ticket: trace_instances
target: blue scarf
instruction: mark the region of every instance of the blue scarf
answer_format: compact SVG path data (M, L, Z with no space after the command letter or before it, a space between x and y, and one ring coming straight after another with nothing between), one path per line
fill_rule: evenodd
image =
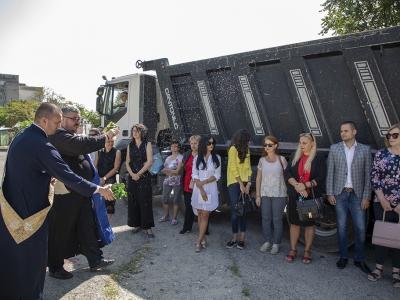
M103 197L98 193L92 194L92 208L95 216L98 234L101 242L103 245L107 245L111 243L115 238L111 225L109 223L105 203ZM92 183L99 185L100 183L100 178L96 169L93 164L92 160L88 154L86 154L85 157L89 162L94 175L93 180L92 178Z

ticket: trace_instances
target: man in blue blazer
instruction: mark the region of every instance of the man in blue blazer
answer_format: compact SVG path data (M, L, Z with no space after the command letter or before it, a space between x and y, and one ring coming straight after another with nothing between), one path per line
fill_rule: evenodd
M341 269L345 268L348 262L347 218L350 212L355 234L355 245L354 264L364 272L369 274L370 270L364 261L365 225L366 227L365 212L369 205L371 194L370 174L371 164L371 154L370 147L356 141L356 137L357 131L355 123L351 121L346 121L341 124L340 129L340 133L342 141L331 146L328 158L327 187L328 200L336 209L339 247L340 251L340 258L337 262L337 267Z
M62 117L60 109L55 105L48 103L42 103L36 111L34 123L15 138L9 148L5 169L5 176L3 184L3 191L5 199L20 217L24 219L44 209L49 206L49 189L51 178L53 177L63 182L72 189L79 193L88 197L97 192L107 199L112 199L113 195L110 189L94 185L71 171L58 152L48 141L47 137L55 132L60 125ZM30 237L18 244L11 235L6 226L4 218L0 214L0 247L1 251L0 270L0 299L42 299L47 262L47 244L48 228L47 221Z

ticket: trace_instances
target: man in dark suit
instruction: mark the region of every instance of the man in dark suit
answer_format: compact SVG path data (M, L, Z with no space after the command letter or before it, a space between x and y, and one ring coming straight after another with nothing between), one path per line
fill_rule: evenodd
M49 276L59 279L67 279L72 278L73 274L63 269L64 259L72 257L80 253L87 258L91 271L99 270L113 263L113 259L104 259L100 247L95 218L89 197L83 196L68 188L69 186L57 188L56 185L54 201L54 204L49 214L49 243L48 256ZM94 137L78 135L76 133L80 125L80 112L75 106L66 106L62 108L63 118L61 126L49 139L56 149L60 152L61 156L73 171L87 180L91 181L94 175L88 159L88 154L92 152L97 151L105 147L105 142L117 135L119 131L117 129L111 130L105 135L94 136Z
M335 205L336 211L340 257L337 263L337 267L341 269L345 268L348 261L347 222L348 214L351 214L355 235L355 245L354 264L364 272L369 274L370 270L364 261L365 257L364 253L365 231L365 210L368 208L371 194L370 172L371 168L371 154L370 147L356 141L356 137L357 131L355 123L351 121L341 123L340 130L342 141L331 146L328 158L327 189L328 200L333 205Z
M49 103L42 103L36 111L34 123L15 138L9 148L5 169L5 176L3 184L4 197L12 208L21 218L25 219L49 207L49 189L52 176L63 182L78 193L90 197L93 193L98 192L106 198L112 199L113 195L110 189L97 186L75 174L62 159L59 153L48 141L48 135L53 134L60 125L62 116L59 108ZM19 243L13 238L9 229L11 224L6 224L5 210L2 205L2 214L0 218L0 247L1 251L0 270L0 299L42 299L47 262L47 247L48 225L46 220L38 230L25 240Z

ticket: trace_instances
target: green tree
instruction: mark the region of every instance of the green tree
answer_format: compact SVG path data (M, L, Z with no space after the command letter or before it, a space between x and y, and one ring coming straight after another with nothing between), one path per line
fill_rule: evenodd
M0 107L0 125L7 127L12 127L20 122L26 121L33 122L34 116L36 110L41 103L37 101L27 100L28 101L20 100L12 100L2 107Z
M52 89L48 87L44 87L41 93L39 93L37 97L43 102L49 102L55 104L59 106L64 104L67 101L66 98L61 95L57 93Z
M11 127L15 126L18 122L22 129L33 122L35 112L41 102L49 102L61 107L68 104L71 105L75 105L80 111L82 117L96 127L100 127L100 116L95 112L87 109L81 104L66 100L67 99L50 88L43 88L43 90L35 96L35 99L39 99L39 101L31 100L14 100L9 102L3 106L0 106L0 126Z
M400 25L400 0L326 0L322 5L323 9L320 11L326 13L326 15L322 20L322 29L320 33L322 36L331 32L334 35L340 35L368 30L378 29L393 26Z
M77 103L73 103L80 111L81 117L85 119L89 122L95 127L99 127L101 124L101 122L100 117L98 113L87 109L82 105Z

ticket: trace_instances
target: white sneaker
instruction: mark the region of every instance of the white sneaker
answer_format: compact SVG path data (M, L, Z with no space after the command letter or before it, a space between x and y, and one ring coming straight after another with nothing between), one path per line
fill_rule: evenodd
M271 244L270 242L266 242L260 247L260 251L262 252L266 252L271 249Z
M271 249L270 253L274 255L275 254L279 253L279 244L273 244Z

